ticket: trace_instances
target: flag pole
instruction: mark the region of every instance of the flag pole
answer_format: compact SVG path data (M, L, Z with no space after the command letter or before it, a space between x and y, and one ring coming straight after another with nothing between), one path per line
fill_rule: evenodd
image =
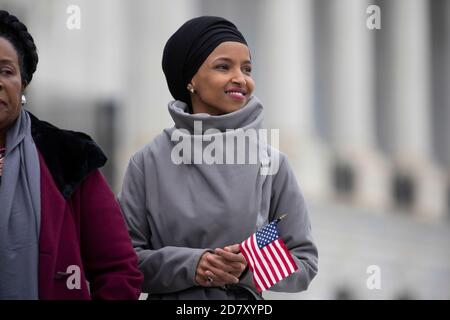
M284 214L282 215L278 218L277 218L275 222L278 223L279 222L287 216L287 214Z

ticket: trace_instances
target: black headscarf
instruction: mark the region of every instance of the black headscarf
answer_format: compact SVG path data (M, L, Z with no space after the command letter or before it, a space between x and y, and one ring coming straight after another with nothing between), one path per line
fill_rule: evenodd
M170 92L175 99L182 101L190 105L190 96L187 89L187 85L203 63L214 49L223 42L230 41L239 42L248 45L243 36L232 22L220 17L206 16L202 16L190 20L185 23L170 37L165 46L163 54L162 65Z

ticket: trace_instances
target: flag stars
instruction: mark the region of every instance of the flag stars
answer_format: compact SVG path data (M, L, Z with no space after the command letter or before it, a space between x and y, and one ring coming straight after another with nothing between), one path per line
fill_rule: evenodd
M268 225L256 233L256 239L259 247L261 248L274 241L279 237L277 229L276 222L272 222L272 223Z

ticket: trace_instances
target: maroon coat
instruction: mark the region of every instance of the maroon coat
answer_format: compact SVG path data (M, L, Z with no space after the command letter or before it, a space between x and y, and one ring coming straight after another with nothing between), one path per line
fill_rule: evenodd
M92 165L91 157L87 157L84 162L73 158L64 160L64 156L70 157L70 151L76 151L77 156L84 152L80 159L90 154L95 159L102 155L93 153L98 147L94 144L82 144L77 151L77 140L70 136L63 138L69 144L64 147L58 139L70 132L60 130L32 117L32 133L39 152L41 180L41 216L39 250L39 299L138 299L143 277L137 266L137 259L119 206L114 195L96 165ZM52 152L51 144L61 147L63 155ZM78 271L80 288L76 286L77 269ZM47 163L53 164L53 172ZM79 161L83 167L76 166ZM64 167L68 162L71 167ZM58 133L58 138L52 135Z

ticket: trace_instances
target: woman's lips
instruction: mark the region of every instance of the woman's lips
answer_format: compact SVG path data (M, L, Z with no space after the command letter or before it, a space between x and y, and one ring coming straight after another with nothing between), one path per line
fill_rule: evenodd
M233 91L229 91L225 93L234 100L239 101L244 101L245 99L245 94L241 92Z

